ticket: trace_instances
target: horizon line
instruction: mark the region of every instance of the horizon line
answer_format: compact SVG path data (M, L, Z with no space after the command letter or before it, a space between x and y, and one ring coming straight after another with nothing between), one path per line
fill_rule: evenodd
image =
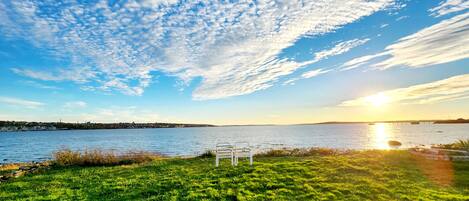
M460 118L450 119L423 119L417 120L418 119L397 120L385 120L363 121L328 121L316 122L294 123L285 124L279 123L275 123L271 124L267 123L262 124L221 124L199 123L191 123L169 122L96 122L88 121L78 122L80 121L74 122L52 121L35 121L13 120L0 120L0 122L26 122L47 123L56 123L79 124L84 124L88 123L95 124L129 124L133 123L138 124L151 124L155 123L166 124L175 124L198 125L206 125L222 127L233 126L278 126L301 125L306 125L329 124L350 124L373 123L394 123L417 122L432 122L439 121L458 120L460 119L465 120L469 119L464 118Z

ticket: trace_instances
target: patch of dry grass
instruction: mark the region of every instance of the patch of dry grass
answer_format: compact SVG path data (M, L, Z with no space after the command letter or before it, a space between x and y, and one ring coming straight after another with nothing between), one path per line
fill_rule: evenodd
M131 151L121 154L116 154L115 152L99 150L100 149L86 150L82 152L78 151L74 151L70 149L64 149L54 152L53 157L53 164L60 166L99 166L120 165L137 163L141 163L151 161L155 159L162 158L162 155L156 153L141 151Z
M0 171L5 171L18 169L21 165L20 163L10 163L12 164L8 164L0 165Z

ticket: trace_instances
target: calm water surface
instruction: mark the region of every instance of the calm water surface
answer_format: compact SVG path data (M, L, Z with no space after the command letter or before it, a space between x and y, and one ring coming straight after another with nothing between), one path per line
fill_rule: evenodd
M291 147L323 147L347 149L388 149L387 140L397 140L403 143L403 148L422 144L426 145L453 142L458 139L469 139L469 124L436 124L424 123L417 125L411 125L407 123L396 123L394 124L377 124L373 125L361 124L304 125L286 126L244 126L201 128L175 128L141 129L101 130L42 131L28 132L8 132L0 133L0 163L36 161L49 159L53 151L65 147L78 150L97 148L116 151L137 150L142 150L158 152L171 156L182 155L195 155L214 147L217 142L225 142L247 141L259 151L270 148Z

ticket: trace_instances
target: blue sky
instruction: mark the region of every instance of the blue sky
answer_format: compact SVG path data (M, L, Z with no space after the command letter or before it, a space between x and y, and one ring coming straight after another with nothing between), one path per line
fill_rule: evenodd
M61 3L42 1L0 1L0 119L5 120L92 122L121 122L125 121L148 122L162 121L225 124L248 124L269 123L284 124L329 121L355 121L409 119L432 119L469 117L469 11L469 0L417 1L367 0L345 1L276 1L224 2L208 1L146 0L142 1L65 1Z

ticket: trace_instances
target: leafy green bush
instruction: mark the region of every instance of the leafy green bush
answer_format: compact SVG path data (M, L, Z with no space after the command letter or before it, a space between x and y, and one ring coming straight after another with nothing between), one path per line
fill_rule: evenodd
M202 158L210 158L215 157L215 154L212 152L214 151L208 150L202 153L202 154L197 157Z
M90 150L86 150L83 152L78 151L74 151L70 149L64 149L54 152L53 157L53 164L59 166L96 166L119 165L125 164L140 163L150 161L161 157L161 155L155 153L139 151L130 151L123 154L117 154L113 152L108 152L97 149Z

